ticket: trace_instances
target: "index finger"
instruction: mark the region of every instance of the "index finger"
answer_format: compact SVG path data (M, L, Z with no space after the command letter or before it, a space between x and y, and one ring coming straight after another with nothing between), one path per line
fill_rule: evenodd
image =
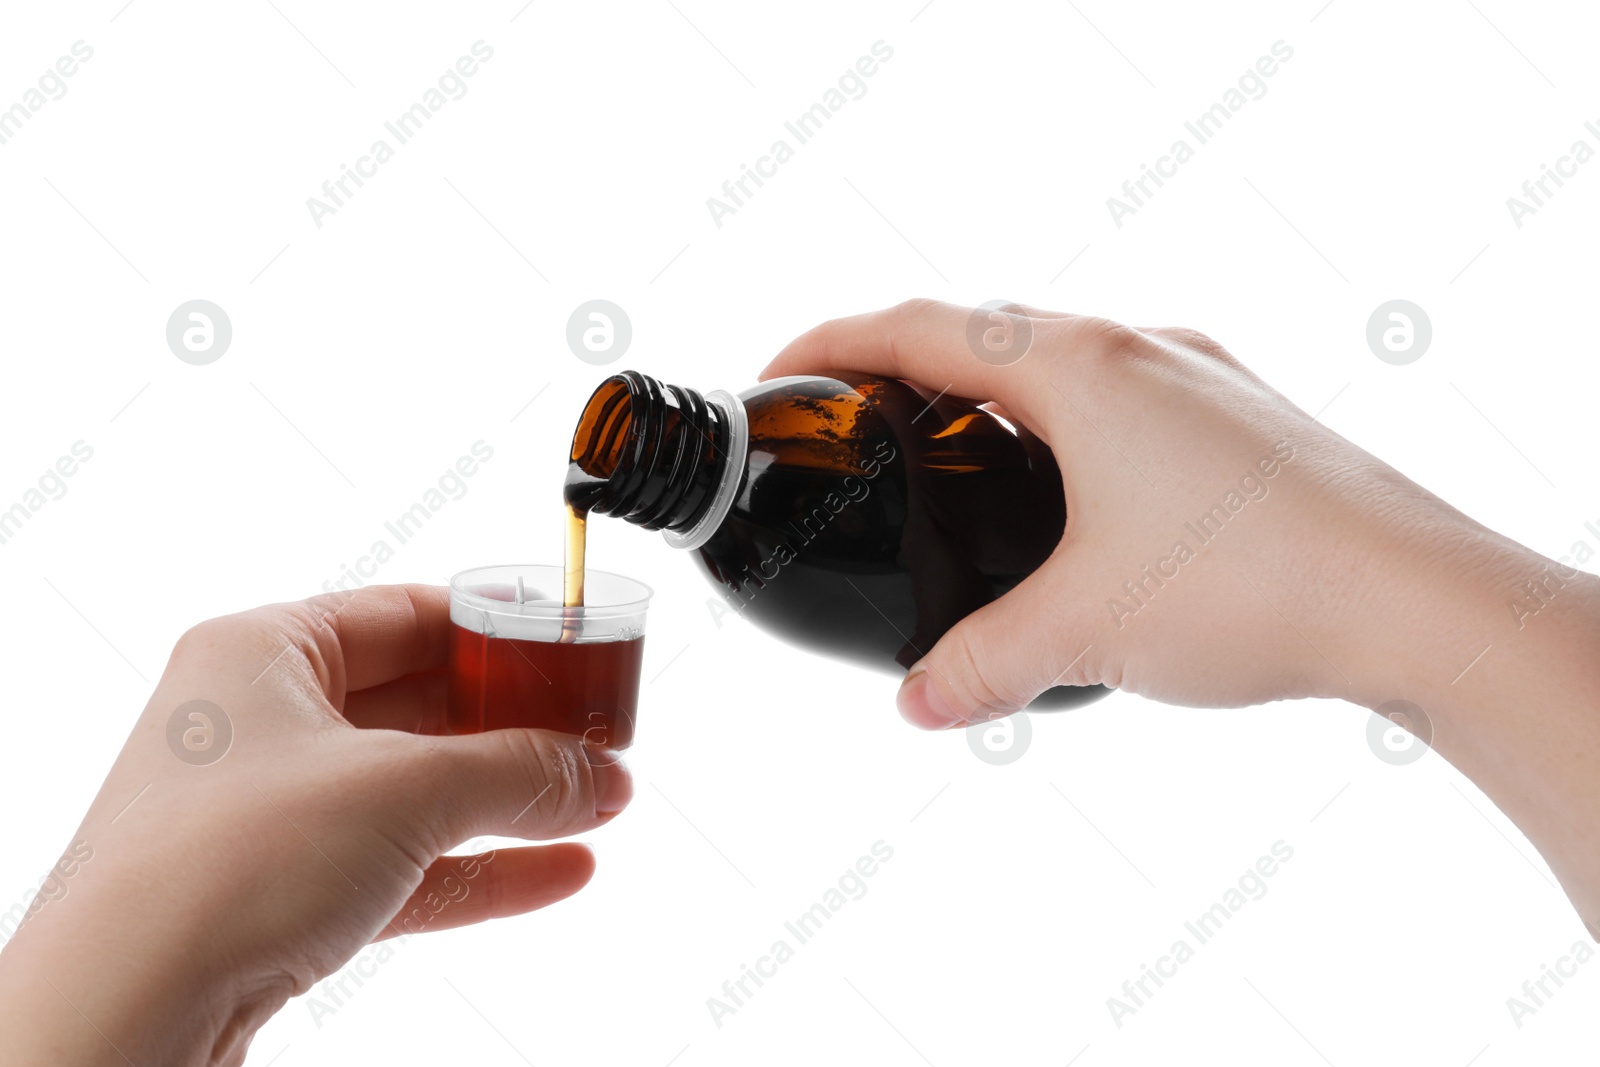
M411 674L443 666L448 658L450 615L448 587L409 584L362 587L352 592L314 597L294 607L302 609L302 621L310 625L306 635L336 677L324 679L324 684L347 693L382 684ZM324 639L330 631L334 641L332 649Z
M998 359L981 356L981 332L991 325L990 312L928 300L911 300L892 308L825 322L790 343L761 373L761 380L787 375L851 370L908 380L935 389L978 400L997 401L1026 419L1037 410L1041 391L1049 389L1042 346L1065 326L1090 320L1009 305L1004 310L1029 331L1029 345L1018 355Z

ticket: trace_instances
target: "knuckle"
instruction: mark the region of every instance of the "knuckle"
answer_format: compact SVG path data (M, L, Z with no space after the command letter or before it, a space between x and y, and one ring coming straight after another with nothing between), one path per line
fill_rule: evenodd
M1151 346L1147 337L1135 328L1108 319L1088 319L1075 324L1078 334L1078 341L1087 349L1091 356L1110 363L1120 363L1149 354Z
M1141 347L1149 347L1149 342L1137 330L1108 319L1093 317L1076 317L1067 319L1052 319L1036 320L1035 331L1051 340L1047 348L1055 362L1069 370L1078 370L1090 374L1117 367L1140 354Z
M945 660L945 676L957 691L956 695L962 702L970 720L982 719L994 713L1009 714L1023 707L1027 700L1017 698L1014 687L994 677L986 656L969 635L959 632L951 634Z
M897 305L894 310L897 316L902 319L917 319L937 310L943 306L941 302L931 298L910 298Z
M202 649L212 647L237 635L240 620L235 616L223 616L200 622L192 626L179 637L178 646L188 649Z
M583 783L587 770L573 746L558 743L544 731L504 731L504 742L528 781L528 797L533 806L529 814L545 825L560 826L576 821L579 815L579 798L584 795Z
M1064 406L1063 398L1076 404L1085 396L1094 396L1111 388L1118 382L1141 340L1137 331L1106 319L1084 318L1068 320L1041 320L1036 323L1034 348L1042 361L1037 365L1043 373L1042 381L1050 384L1041 391L1042 401L1053 408Z
M1036 325L1064 320L1074 316L1066 316L1025 303L1010 302L1004 305L1003 310L1009 313L1033 320Z
M225 640L219 624L224 621L220 619L211 619L193 625L182 634L175 643L170 658L176 660L190 659L203 655L219 646Z
M1209 336L1198 330L1187 327L1163 327L1145 331L1149 335L1154 336L1169 346L1181 348L1213 358L1232 359L1223 347Z
M192 626L181 635L175 643L170 658L174 662L209 658L217 655L235 652L241 648L254 648L262 644L262 627L255 621L243 615L229 615L206 620Z
M322 592L290 606L292 613L310 627L314 628L321 627L331 617L337 617L355 598L355 593L347 591Z
M1073 365L1079 384L1095 390L1116 392L1133 384L1167 379L1171 372L1195 360L1232 362L1232 358L1219 345L1198 331L1172 328L1141 329L1102 319L1076 325L1079 332L1071 347L1082 356Z

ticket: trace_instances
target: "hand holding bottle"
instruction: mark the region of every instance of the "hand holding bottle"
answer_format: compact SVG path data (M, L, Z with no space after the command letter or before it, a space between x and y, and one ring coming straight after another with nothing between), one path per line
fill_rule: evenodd
M1600 926L1600 776L1593 773L1600 742L1599 581L1555 563L1480 525L1300 410L1210 339L1189 330L1131 328L1101 319L1012 307L1033 338L1025 356L1004 366L979 358L966 339L973 310L919 299L891 309L826 323L795 340L762 377L850 370L912 380L927 389L996 403L1008 418L1047 442L1062 470L1068 515L1064 537L1048 562L1011 592L955 625L909 673L898 695L902 715L924 729L948 728L1020 709L1050 685L1100 683L1178 705L1222 707L1309 696L1342 698L1373 708L1397 698L1420 705L1432 721L1432 745L1484 789L1540 848L1593 930ZM1513 608L1529 580L1561 584L1533 624Z

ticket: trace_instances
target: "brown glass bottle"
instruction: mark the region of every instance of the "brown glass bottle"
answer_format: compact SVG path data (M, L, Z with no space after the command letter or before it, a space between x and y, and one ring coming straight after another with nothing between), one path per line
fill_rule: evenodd
M565 493L580 562L583 522L589 514L609 514L666 534L669 542L688 549L734 610L798 646L872 667L903 670L917 661L958 621L1012 589L1046 560L1061 538L1066 518L1060 471L1047 447L965 399L925 396L907 383L866 376L794 377L768 381L733 397L721 392L705 395L631 371L608 378L590 397L574 434ZM1035 708L1076 706L1106 694L1103 687L1057 687L1035 702Z

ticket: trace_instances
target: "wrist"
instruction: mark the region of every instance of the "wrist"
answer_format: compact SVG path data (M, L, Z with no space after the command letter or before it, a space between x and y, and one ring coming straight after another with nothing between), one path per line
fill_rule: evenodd
M1471 688L1467 683L1486 663L1522 647L1530 616L1514 607L1528 584L1561 565L1483 527L1442 504L1436 508L1406 512L1365 539L1368 551L1353 569L1370 577L1347 597L1356 606L1345 615L1344 646L1350 651L1344 698L1373 710L1392 700L1408 700L1422 707L1426 715L1451 719ZM1546 603L1542 618L1547 622L1584 602L1580 572L1565 568L1563 604Z
M109 899L95 899L116 889L103 878L94 886L83 885L28 918L0 954L0 1033L6 1034L7 1064L40 1065L66 1063L114 1067L147 1062L199 1067L238 1062L251 1033L288 999L289 991L265 991L259 996L239 996L233 977L205 964L186 937L174 933L189 924L168 925L170 917L130 916L125 907L104 907ZM162 937L145 937L145 931L161 931Z

